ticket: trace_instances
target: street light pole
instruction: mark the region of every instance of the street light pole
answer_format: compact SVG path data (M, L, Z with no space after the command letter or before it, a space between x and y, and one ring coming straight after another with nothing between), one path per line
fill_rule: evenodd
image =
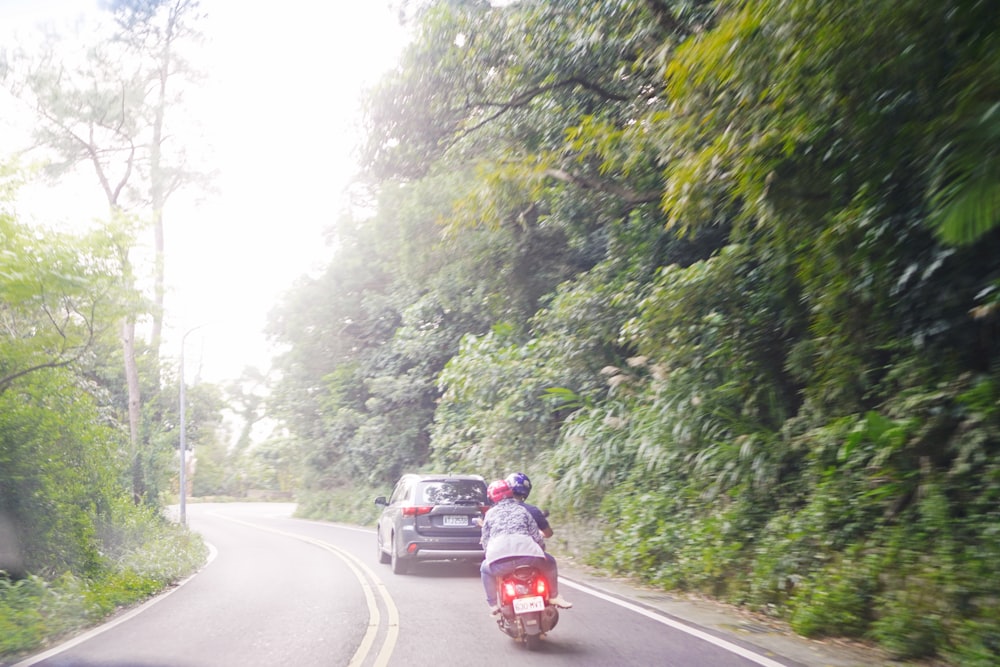
M179 442L179 456L180 460L179 481L179 512L180 522L182 526L186 525L186 440L184 362L184 349L187 336L204 325L199 325L188 330L182 335L179 365L179 427L180 431Z

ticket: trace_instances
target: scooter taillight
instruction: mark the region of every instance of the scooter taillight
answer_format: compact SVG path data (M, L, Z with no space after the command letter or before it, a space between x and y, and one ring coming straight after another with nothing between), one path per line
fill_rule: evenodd
M532 576L525 578L514 577L501 579L500 594L502 604L509 604L516 598L528 596L540 596L547 601L550 595L547 580L538 573Z
M511 602L517 595L517 591L514 583L510 581L505 581L503 585L503 604L507 604Z

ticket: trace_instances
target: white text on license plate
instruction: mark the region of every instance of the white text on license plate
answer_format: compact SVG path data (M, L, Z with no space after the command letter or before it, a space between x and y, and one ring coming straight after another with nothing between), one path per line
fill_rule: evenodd
M443 520L443 525L448 526L468 526L468 517L465 515L444 515Z
M515 613L519 614L544 610L545 606L544 599L540 596L534 596L530 597L516 598L513 601L513 608Z

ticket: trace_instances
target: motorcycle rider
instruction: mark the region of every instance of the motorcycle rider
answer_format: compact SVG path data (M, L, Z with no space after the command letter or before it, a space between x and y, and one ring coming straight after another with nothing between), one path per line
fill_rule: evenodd
M518 566L529 565L538 567L549 582L550 597L549 602L556 606L567 608L573 605L559 596L557 574L554 562L547 560L544 549L544 540L535 521L528 510L514 497L512 489L504 479L491 482L487 491L488 496L494 504L487 512L483 521L481 542L485 551L485 557L480 569L482 582L491 614L496 615L501 611L496 597L497 589L496 578L512 573Z
M546 539L552 537L554 531L551 527L544 512L536 506L526 502L532 487L531 479L524 473L518 471L507 476L505 480L513 492L515 499L519 500L522 504L529 512L535 520L543 537Z
M529 512L535 520L540 532L544 538L550 538L554 532L544 512L536 506L526 502L532 487L531 479L524 473L516 472L507 476L505 480L512 490L515 499L519 501ZM557 563L553 555L546 550L545 555L554 576L558 578L558 570ZM571 604L567 603L564 608L570 608Z

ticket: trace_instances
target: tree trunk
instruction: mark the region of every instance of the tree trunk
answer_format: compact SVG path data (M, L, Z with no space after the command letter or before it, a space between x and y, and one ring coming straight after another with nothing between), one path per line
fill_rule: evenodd
M132 465L133 499L137 504L141 503L146 492L140 446L141 440L140 426L141 422L141 395L138 372L135 355L135 321L128 320L123 323L123 331L122 335L124 360L128 393L128 414Z

